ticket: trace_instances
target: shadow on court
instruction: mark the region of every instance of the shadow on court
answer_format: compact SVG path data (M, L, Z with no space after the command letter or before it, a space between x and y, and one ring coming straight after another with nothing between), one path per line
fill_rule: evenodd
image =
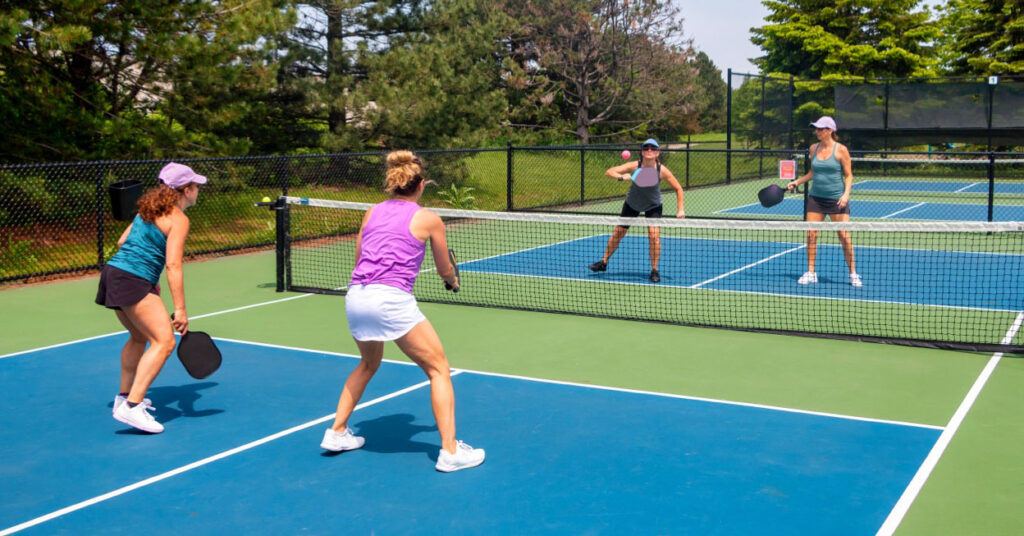
M220 384L214 382L202 382L198 383L191 383L178 386L168 386L154 387L149 390L147 397L151 399L154 409L151 413L159 423L166 423L181 417L206 417L222 413L224 409L196 409L196 402L203 398L199 391L214 388ZM115 433L120 434L129 434L144 433L134 429L124 429ZM113 407L111 402L107 407Z
M431 460L436 462L438 452L440 448L439 442L429 443L412 440L415 435L422 433L435 434L433 439L437 440L437 425L426 426L414 424L415 416L405 413L383 416L355 423L353 428L356 435L365 437L366 442L362 450L379 453L425 453ZM339 453L325 452L323 456L333 456Z

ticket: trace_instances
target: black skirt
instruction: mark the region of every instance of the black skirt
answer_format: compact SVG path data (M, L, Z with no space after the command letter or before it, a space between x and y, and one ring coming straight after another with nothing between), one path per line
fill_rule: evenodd
M145 279L125 271L109 265L105 265L102 270L95 302L108 308L118 310L124 307L137 304L148 294L159 295L156 285Z
M812 196L806 197L806 211L824 214L850 214L850 206L848 202L844 207L840 208L838 204L839 199L831 199Z

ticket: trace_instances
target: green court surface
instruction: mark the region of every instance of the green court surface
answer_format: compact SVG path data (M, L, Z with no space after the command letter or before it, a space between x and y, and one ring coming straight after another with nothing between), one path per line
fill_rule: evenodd
M465 369L799 409L809 411L938 426L956 430L894 533L900 535L1018 535L1024 525L1024 463L1020 445L1024 443L1024 360L992 355L607 319L440 304L420 304L439 333L453 367ZM345 322L343 297L274 292L274 253L268 252L189 263L185 268L187 303L193 326L217 337L344 353L356 353ZM94 276L75 280L0 289L0 358L38 359L13 354L122 330L112 313L92 303L98 279ZM392 343L385 348L386 359L406 360ZM628 429L609 430L621 440L636 440ZM966 411L962 424L951 426L959 408ZM62 397L61 385L52 385L53 396ZM968 395L972 388L981 388L976 399ZM990 377L985 373L986 365L995 365ZM0 365L0 386L7 380ZM473 400L458 399L459 404L472 404ZM167 367L181 366L172 358ZM345 378L337 378L339 392ZM486 437L474 438L485 446ZM163 283L165 301L170 297Z

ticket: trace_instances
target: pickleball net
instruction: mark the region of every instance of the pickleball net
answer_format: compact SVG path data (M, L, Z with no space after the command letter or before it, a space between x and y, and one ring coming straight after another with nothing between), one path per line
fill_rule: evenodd
M1018 332L1024 313L1024 288L1019 279L1024 270L1024 224L1012 222L822 222L647 219L508 212L492 212L431 208L446 221L448 244L460 261L462 290L456 294L445 290L428 249L413 293L419 301L494 307L701 326L865 340L975 351L1023 352L1024 339ZM344 295L355 261L357 231L370 204L283 196L277 203L278 241L278 290ZM807 269L807 231L818 231L816 267L817 283L804 285L797 282ZM850 232L857 270L864 286L852 286L838 231ZM602 258L614 229L622 224L631 226L602 272L590 268ZM660 234L659 283L650 282L651 250L649 226Z

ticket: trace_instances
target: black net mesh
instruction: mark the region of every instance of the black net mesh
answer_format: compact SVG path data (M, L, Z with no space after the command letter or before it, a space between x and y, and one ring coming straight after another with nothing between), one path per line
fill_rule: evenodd
M1024 266L1024 226L1018 224L830 223L623 219L591 216L436 210L447 222L447 240L459 260L462 285L460 293L445 292L428 253L413 291L418 300L707 326L868 339L952 348L1021 351L1022 337L1016 334L1024 313L1024 288L1018 282ZM368 204L290 198L283 200L289 226L282 247L289 290L344 294L355 263L355 235ZM807 266L806 234L810 229L818 232L816 282L800 283ZM601 259L613 230L620 225L631 226L604 269L591 266ZM854 285L837 232L849 232L861 285ZM659 229L658 282L651 281L649 225Z

